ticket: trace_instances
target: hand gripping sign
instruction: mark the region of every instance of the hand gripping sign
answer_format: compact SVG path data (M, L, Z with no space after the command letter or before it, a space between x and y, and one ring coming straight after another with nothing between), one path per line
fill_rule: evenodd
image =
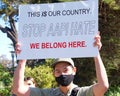
M98 0L84 0L86 1L69 2L61 3L41 4L36 4L20 5L19 8L19 25L18 38L21 45L22 52L18 55L18 59L34 59L49 58L70 57L91 57L96 56L98 52L97 48L94 48L93 45L95 35L98 33Z

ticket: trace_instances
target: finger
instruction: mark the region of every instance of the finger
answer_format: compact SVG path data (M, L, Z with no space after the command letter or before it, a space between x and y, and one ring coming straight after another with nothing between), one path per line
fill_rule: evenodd
M96 41L98 39L101 40L101 36L100 35L96 35L95 38Z
M15 50L16 54L20 54L21 50L22 49L17 49Z
M20 54L21 50L21 47L20 49L21 45L20 43L17 43L15 49L16 54Z
M98 41L94 42L94 47L98 47L99 51L101 49L102 45L102 43L100 42L96 42Z

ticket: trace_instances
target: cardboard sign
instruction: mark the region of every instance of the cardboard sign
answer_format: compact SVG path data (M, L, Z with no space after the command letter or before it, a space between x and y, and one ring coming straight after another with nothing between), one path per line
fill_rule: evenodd
M97 48L94 48L93 45L95 35L98 33L98 0L84 0L86 1L68 2L60 3L42 4L38 4L20 5L19 8L19 26L18 37L19 41L21 44L21 48L22 52L18 55L18 59L34 59L49 58L70 57L74 58L75 57L91 57L95 56L99 53L98 52Z

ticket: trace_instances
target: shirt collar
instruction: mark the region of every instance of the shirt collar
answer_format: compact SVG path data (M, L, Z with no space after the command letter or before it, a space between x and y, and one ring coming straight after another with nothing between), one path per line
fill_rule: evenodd
M57 88L55 88L54 91L55 96L65 96L61 91L59 87ZM71 93L73 88L78 87L77 85L73 84L69 91L68 92L66 96L70 96Z

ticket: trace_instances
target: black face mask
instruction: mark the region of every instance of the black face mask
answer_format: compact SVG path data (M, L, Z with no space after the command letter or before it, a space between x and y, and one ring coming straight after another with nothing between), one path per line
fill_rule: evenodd
M67 86L73 81L74 77L75 76L71 74L69 75L60 75L60 76L55 78L58 84L63 86Z

